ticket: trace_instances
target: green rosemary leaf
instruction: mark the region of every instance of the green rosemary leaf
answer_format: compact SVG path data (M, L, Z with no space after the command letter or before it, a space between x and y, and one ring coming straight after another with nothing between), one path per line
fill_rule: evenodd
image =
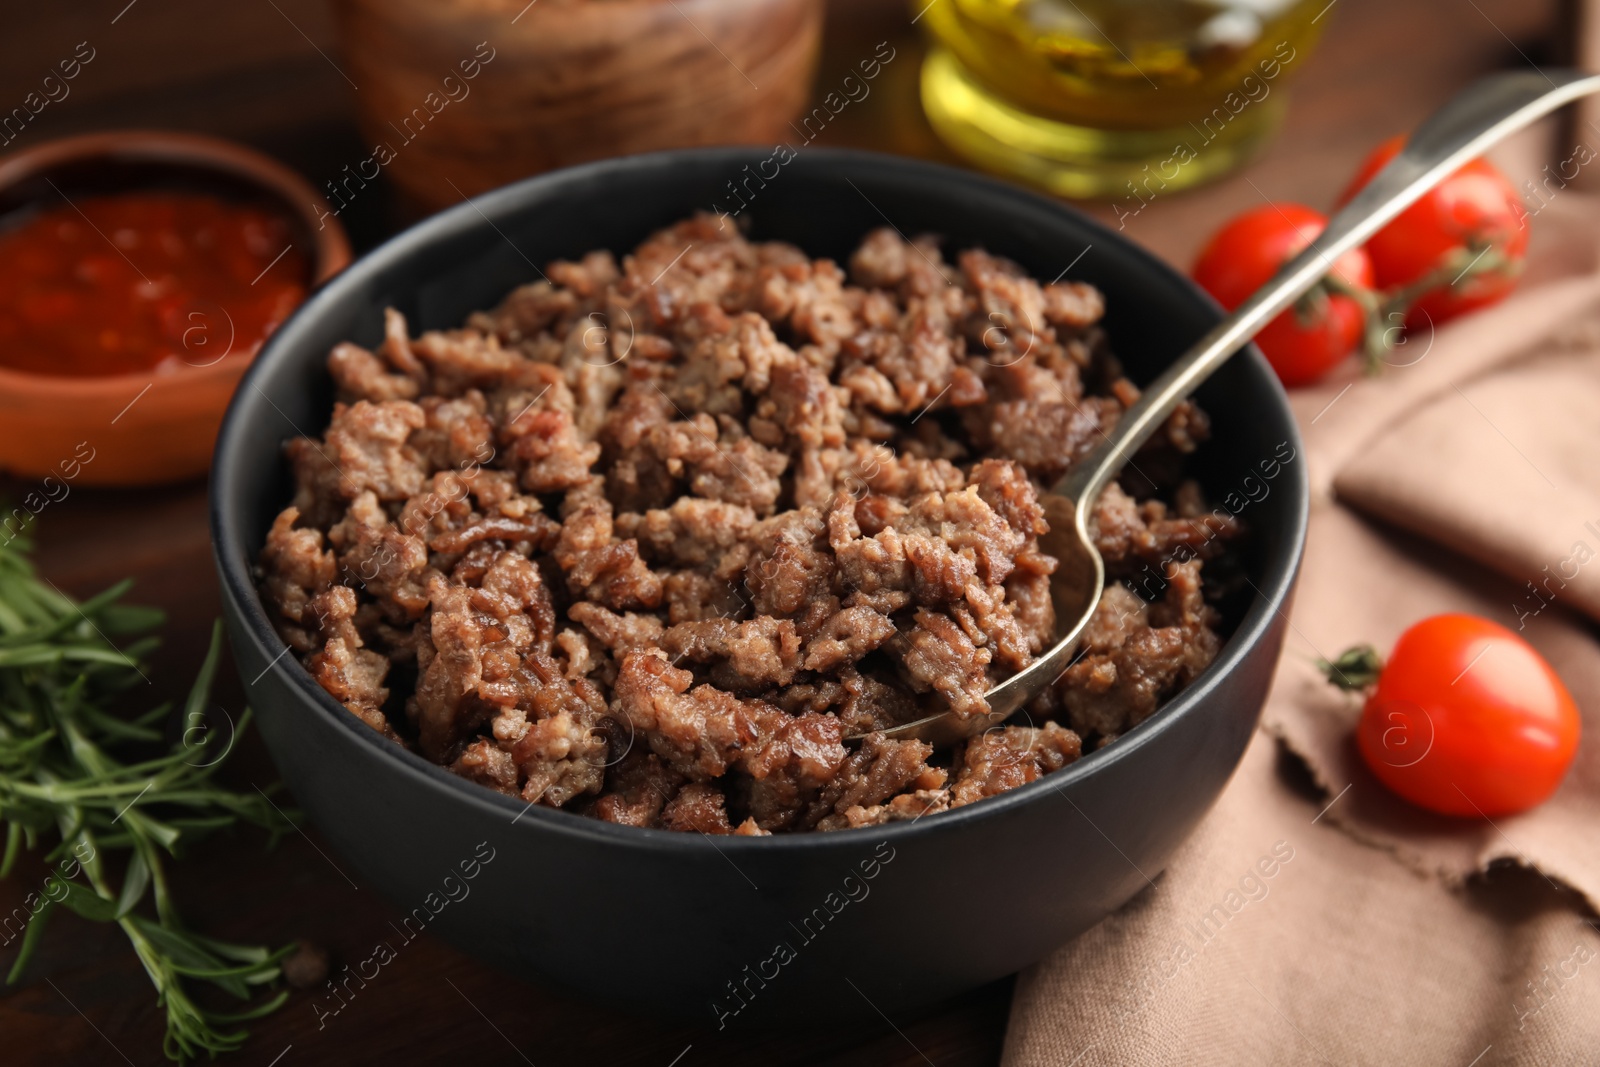
M163 954L170 969L177 974L207 980L240 999L248 999L250 991L237 972L238 968L230 967L185 931L171 928L137 917L133 920L145 938Z
M197 721L196 717L203 714L212 683L220 660L222 644L222 626L220 620L213 622L213 627L209 649L190 691L185 705L183 722L187 724Z
M23 837L23 826L13 821L7 828L7 839L3 857L0 861L0 879L4 878L9 874L20 851Z
M88 724L108 738L135 741L151 742L160 740L162 736L160 731L134 721L130 722L92 707L85 707L78 713Z
M11 648L0 648L0 668L15 668L56 664L64 662L102 663L131 668L137 663L123 652L109 649L35 643Z
M103 612L131 587L131 581L125 580L71 610L70 604L51 622L41 625L36 624L10 633L4 638L0 638L0 646L25 642L34 643L47 642L76 628L80 628L88 620Z
M123 817L134 827L153 839L170 852L176 848L181 838L181 832L163 822L140 813L131 805ZM148 794L146 794L146 800L138 803L150 803Z
M209 1013L209 1018L213 1023L228 1024L250 1021L261 1018L277 1010L288 998L288 991L283 991L264 1003L252 1009L243 1012L230 1014L220 1013Z
M97 624L109 635L122 635L142 632L155 629L165 622L165 613L158 609L135 605L111 604L97 614Z
M124 877L123 887L116 904L115 918L120 919L129 914L133 908L143 897L149 885L151 878L150 868L142 852L136 851L130 858Z
M5 598L3 592L3 586L0 586L0 635L6 637L26 630L30 624Z
M56 905L53 900L45 897L45 902L30 920L27 926L15 961L6 979L6 985L14 985L20 979L38 946L50 914Z
M206 938L196 934L191 934L191 939L219 957L254 966L273 964L289 955L293 950L293 944L274 951L258 946L245 946Z
M52 879L51 887L59 886L64 887L64 894L59 899L59 903L84 918L103 923L117 918L118 906L117 902L99 895L75 880Z
M181 710L182 737L166 744L170 705L129 713L123 707L146 685L145 659L159 644L160 612L123 604L127 581L79 604L35 575L18 539L0 549L0 821L6 825L0 877L10 874L22 849L42 848L54 873L28 925L7 982L17 982L34 956L50 914L62 906L88 920L118 924L151 981L168 1023L162 1049L179 1063L239 1049L249 1035L236 1024L261 1017L283 1005L287 993L260 995L261 987L276 985L289 946L278 950L216 941L188 931L178 914L165 864L210 833L247 823L267 830L270 844L292 827L269 799L256 790L237 792L213 780L251 719L248 708L225 735L206 728L205 709L221 656L222 628L214 625L210 646ZM239 1013L214 1013L197 1005L190 991L195 982L214 986L246 1004ZM109 882L108 859L121 851L129 854L119 888ZM134 638L118 648L109 635Z
M161 642L158 637L151 636L133 642L125 646L122 651L133 660L142 660L160 647ZM122 681L129 685L142 684L144 679L133 672L123 675Z

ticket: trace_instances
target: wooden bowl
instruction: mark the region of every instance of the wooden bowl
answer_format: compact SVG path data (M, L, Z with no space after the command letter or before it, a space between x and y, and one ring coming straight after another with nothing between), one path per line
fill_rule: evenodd
M431 211L532 174L591 160L666 148L720 144L774 144L794 137L788 126L807 104L818 55L823 13L819 0L454 0L333 0L347 73L355 85L362 131L374 153L336 181L332 199L354 194L382 168L416 206Z
M218 426L249 359L228 356L195 361L172 372L82 378L35 375L0 367L0 467L21 476L77 485L144 485L189 478L207 471ZM243 146L203 136L160 131L115 131L61 139L0 158L0 216L35 202L60 202L59 190L69 196L150 188L178 188L277 204L296 225L295 240L311 265L311 284L323 282L350 263L349 241L325 200L303 179L269 158Z

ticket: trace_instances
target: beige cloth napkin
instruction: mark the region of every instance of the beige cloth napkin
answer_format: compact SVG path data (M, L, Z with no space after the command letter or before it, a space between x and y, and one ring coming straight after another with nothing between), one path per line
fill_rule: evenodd
M1600 934L1591 922L1600 903L1600 649L1593 620L1600 617L1600 202L1569 192L1540 212L1524 286L1506 303L1410 339L1379 379L1350 375L1293 395L1313 487L1312 525L1289 637L1256 741L1217 806L1155 884L1127 907L1020 977L1003 1058L1008 1067L1114 1064L1584 1064L1600 1062ZM1367 772L1350 739L1360 702L1327 686L1311 661L1366 640L1385 650L1405 627L1429 614L1472 611L1523 633L1561 673L1585 717L1575 766L1554 798L1535 811L1490 822L1433 817L1396 799Z

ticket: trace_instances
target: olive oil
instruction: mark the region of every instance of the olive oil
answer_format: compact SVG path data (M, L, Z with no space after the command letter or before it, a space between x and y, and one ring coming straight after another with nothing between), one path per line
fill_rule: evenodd
M923 107L939 134L959 151L990 168L1028 180L1064 195L1124 197L1192 185L1234 168L1266 139L1282 119L1285 81L1303 65L1328 16L1329 0L932 0L912 0L935 43L922 69Z

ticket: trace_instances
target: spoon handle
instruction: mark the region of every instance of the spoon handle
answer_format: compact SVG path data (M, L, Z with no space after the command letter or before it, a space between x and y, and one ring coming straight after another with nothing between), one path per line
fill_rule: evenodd
M1149 386L1097 448L1078 463L1053 490L1076 502L1079 514L1085 516L1105 485L1184 399L1269 322L1322 279L1341 255L1356 247L1460 167L1512 133L1570 101L1600 90L1600 76L1564 69L1502 73L1486 77L1454 97L1417 129L1402 150L1332 219L1317 240L1281 268L1274 278L1208 333Z

